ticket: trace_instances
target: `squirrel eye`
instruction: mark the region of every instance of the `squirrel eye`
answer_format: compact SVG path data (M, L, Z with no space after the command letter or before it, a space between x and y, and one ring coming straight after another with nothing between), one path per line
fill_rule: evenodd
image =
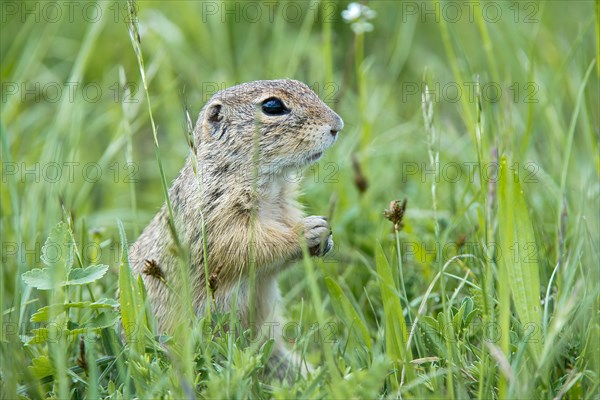
M287 113L290 111L285 106L282 101L276 98L270 98L263 101L262 106L262 110L265 114L270 115L282 115Z

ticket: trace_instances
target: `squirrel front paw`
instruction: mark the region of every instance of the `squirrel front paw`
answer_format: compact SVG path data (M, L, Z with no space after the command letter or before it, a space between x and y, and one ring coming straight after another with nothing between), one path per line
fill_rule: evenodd
M315 256L324 256L330 252L333 248L334 244L332 237L332 233L325 217L321 216L311 216L304 219L304 234L310 255Z

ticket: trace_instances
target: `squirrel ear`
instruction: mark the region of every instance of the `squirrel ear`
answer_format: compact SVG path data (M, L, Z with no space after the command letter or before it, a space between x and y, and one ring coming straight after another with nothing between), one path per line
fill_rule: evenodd
M207 110L207 120L210 122L219 122L222 120L223 116L221 112L223 106L219 103L213 103L215 104L211 104Z
M223 106L220 102L214 102L207 107L205 113L204 122L204 126L205 132L216 139L220 139L226 131L224 119Z

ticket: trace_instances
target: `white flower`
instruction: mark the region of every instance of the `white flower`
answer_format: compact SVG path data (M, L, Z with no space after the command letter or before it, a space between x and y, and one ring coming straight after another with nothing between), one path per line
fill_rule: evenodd
M376 12L365 5L358 3L354 2L349 4L347 9L342 12L342 16L345 21L350 24L353 31L358 34L374 30L373 29L373 24L367 21L376 17Z
M374 25L369 22L360 20L351 24L351 27L354 32L358 34L372 31L374 27L372 26Z
M362 5L358 3L350 3L347 9L343 11L342 10L342 15L343 19L347 22L352 22L358 19L361 15L361 10Z

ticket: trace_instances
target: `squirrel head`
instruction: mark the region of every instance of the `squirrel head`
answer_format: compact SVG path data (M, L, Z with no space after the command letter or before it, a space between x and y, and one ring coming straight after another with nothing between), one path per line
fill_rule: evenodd
M253 167L260 163L261 170L276 173L283 171L287 167L305 166L318 160L326 149L332 146L344 124L341 118L330 108L305 84L295 80L283 79L279 80L255 81L231 87L216 93L201 110L195 131L198 154L217 162L234 163L239 166Z

